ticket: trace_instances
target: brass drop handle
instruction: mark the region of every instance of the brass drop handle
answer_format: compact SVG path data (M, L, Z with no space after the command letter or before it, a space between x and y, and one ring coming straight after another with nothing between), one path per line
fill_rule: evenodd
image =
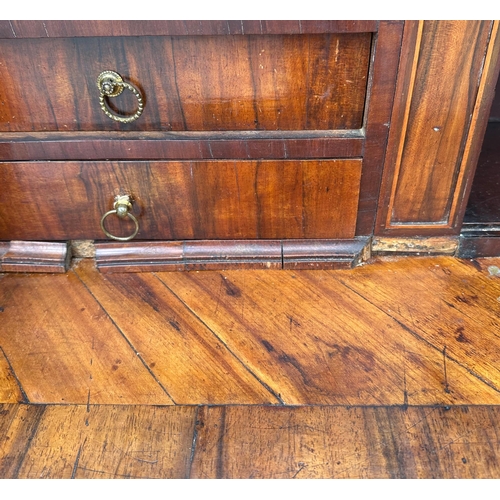
M128 195L116 195L113 207L115 208L107 212L103 215L100 222L101 228L107 237L119 241L128 241L134 238L137 234L139 230L139 224L137 219L130 211L132 208L132 198ZM105 227L105 219L112 214L116 214L121 219L128 217L134 222L135 226L134 232L130 236L124 237L119 237L109 233Z
M110 118L121 123L129 123L139 118L143 111L144 107L143 98L139 90L132 85L123 81L123 79L118 73L108 70L103 72L98 76L97 85L100 93L99 100L100 106L103 112ZM136 96L138 103L138 108L132 116L125 117L115 114L110 108L106 98L115 97L121 94L125 88L130 91Z

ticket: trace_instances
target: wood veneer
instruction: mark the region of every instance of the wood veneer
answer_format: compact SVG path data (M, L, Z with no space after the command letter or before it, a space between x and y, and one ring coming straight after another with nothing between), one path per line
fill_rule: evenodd
M102 215L111 209L116 194L130 194L134 199L133 213L139 219L140 229L137 239L220 239L353 238L355 231L362 161L358 159L341 160L225 161L161 162L32 162L0 163L0 181L10 189L0 192L0 239L41 239L54 240L77 239L105 239L99 223ZM106 219L107 229L118 236L125 236L133 231L133 223L111 216Z
M284 34L362 32L376 32L379 26L379 21L365 20L237 20L230 21L162 20L83 21L37 21L21 20L13 21L1 20L0 25L0 38L40 38L73 37L120 36L151 36L166 35L173 36L236 35L261 35Z
M57 131L61 132L107 130L209 131L236 130L317 130L358 129L362 128L372 39L371 33L253 36L153 37L114 37L0 40L0 103L0 132ZM139 119L125 126L110 119L100 110L97 77L104 70L116 71L139 89L145 101L145 110ZM136 98L129 90L108 101L116 113L132 114L137 106Z
M498 22L487 21L422 21L406 24L402 62L400 67L393 119L397 126L392 127L380 200L376 234L410 236L458 234L470 186L470 182L479 152L493 95L492 83L498 78L499 64Z

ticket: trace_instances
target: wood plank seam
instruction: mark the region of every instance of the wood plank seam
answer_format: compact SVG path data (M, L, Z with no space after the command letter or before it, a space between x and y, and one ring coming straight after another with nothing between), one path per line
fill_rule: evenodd
M17 464L15 469L14 469L12 477L14 478L18 478L21 468L28 452L32 442L35 437L41 422L46 409L46 405L40 405L42 409L41 408L41 413L36 417L38 417L34 426L31 432L26 441L26 445L21 453L21 457Z
M79 275L73 271L71 271L78 279L83 285L90 295L104 312L116 329L124 339L146 369L163 391L174 404L176 404L174 400L167 390L159 380L143 358L140 352L138 352L128 338L124 334L113 319L91 291L85 282L81 279Z
M14 370L12 365L10 361L2 347L1 345L0 347L0 351L3 355L8 364L10 372L15 380L21 394L23 398L22 402L26 403L30 403L29 399L26 393L23 388L21 383L17 375Z
M464 365L458 360L450 356L438 348L433 344L418 334L405 324L389 313L375 304L344 282L343 280L339 279L340 282L350 290L361 297L369 303L374 306L397 323L410 334L418 340L423 342L433 349L443 354L445 358L455 363L472 376L492 389L500 394L500 389L479 374L469 368L468 366ZM443 365L443 377L445 368ZM442 382L446 384L446 380Z
M271 394L272 394L279 403L279 405L285 405L285 403L282 399L280 395L275 392L272 388L258 377L229 347L214 331L191 308L155 273L152 273L165 287L168 290L181 302L188 312L192 315L214 335L217 339L238 362Z

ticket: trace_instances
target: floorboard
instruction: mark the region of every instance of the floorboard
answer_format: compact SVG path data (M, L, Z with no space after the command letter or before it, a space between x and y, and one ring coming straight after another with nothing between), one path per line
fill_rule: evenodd
M159 274L160 279L194 311L203 323L209 326L236 355L287 404L404 404L404 380L401 361L395 365L387 356L388 351L378 349L379 340L370 334L371 326L375 321L380 332L390 328L402 330L395 322L338 283L334 301L321 296L313 286L299 280L296 273L277 271L257 271L253 273L232 271L224 273Z
M445 391L449 394L470 389L476 391L476 398L469 399L469 403L500 403L500 278L488 273L488 267L499 263L499 259L485 259L481 271L471 264L454 259L414 259L410 269L406 260L402 259L396 262L382 261L359 269L353 274L338 272L334 278L364 297L371 303L401 324L419 341L421 346L428 345L434 352L435 356L440 357L446 365ZM419 399L419 404L432 402ZM323 280L329 286L328 279ZM411 274L411 280L406 278Z
M495 407L455 407L448 410L443 408L414 407L405 409L390 407L339 407L265 408L217 407L206 409L205 424L199 434L192 469L192 477L301 479L336 478L495 478L499 476L499 409Z
M86 258L65 274L0 274L0 478L498 478L500 473L500 259L460 260L450 257L375 258L368 264L351 270L309 271L277 271L273 270L100 274Z
M29 401L35 403L73 403L172 404L172 401L103 310L76 276L72 273L61 275L8 275L0 283L0 306L4 309L1 313L0 346Z
M0 402L5 403L10 403L27 401L27 397L23 393L19 384L15 377L9 362L6 357L2 349L0 347Z
M430 339L415 333L413 316L402 317L392 314L392 309L411 307L427 309L426 300L432 304L440 290L446 298L449 291L447 282L427 283L421 281L423 272L410 273L403 262L381 262L350 271L308 271L294 272L272 271L209 273L158 273L160 278L262 380L276 392L286 404L382 404L500 404L500 394L497 389L498 371L494 362L489 364L490 371L485 379L471 367L470 351L462 349L458 355L451 348L446 354L439 332ZM415 259L415 267L424 266L424 273L432 274L428 266L459 266L456 272L466 277L470 267L455 263L453 259ZM452 328L457 321L471 322L453 311L451 316L433 314L431 326L432 332ZM381 307L377 299L378 295L388 296L392 302L389 307Z
M203 324L151 273L131 273L100 275L88 261L77 267L75 271L109 315L115 324L138 352L172 398L178 404L221 404L229 402L236 404L278 404L278 400L236 356Z
M0 405L0 478L17 478L21 467L39 425L42 416L45 410L45 406L11 404L11 405Z
M499 444L500 408L495 406L451 407L346 407L206 406L126 406L24 405L12 404L0 406L3 423L0 427L0 472L2 478L118 478L170 478L323 479L346 478L496 478L500 475Z
M56 405L47 406L3 405L3 412L14 413L5 429L0 428L2 442L24 441L18 456L12 456L12 447L1 455L1 462L11 466L1 468L3 478L45 479L96 478L184 478L188 474L196 412L196 407L169 407L109 405L96 406ZM30 420L24 415L29 412Z

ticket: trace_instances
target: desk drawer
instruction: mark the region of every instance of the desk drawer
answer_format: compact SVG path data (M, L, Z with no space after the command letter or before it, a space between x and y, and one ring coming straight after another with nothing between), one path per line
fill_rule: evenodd
M135 239L251 239L294 238L352 238L355 234L362 162L359 158L346 160L220 161L167 162L162 161L142 162L123 161L109 162L32 162L0 163L0 185L10 187L0 193L0 239L38 240L107 239L100 227L101 216L112 209L115 195L130 194L134 200L131 212L137 220L140 228ZM106 228L113 235L124 237L134 231L134 223L130 218L120 219L113 214L106 219Z
M0 40L0 132L73 131L174 131L337 130L360 129L363 125L372 40L372 33L325 33L327 34L276 35L112 37ZM102 111L96 82L99 74L105 70L116 71L141 94L145 109L140 117L129 123L116 122ZM138 96L126 88L121 95L104 99L113 116L131 116L139 105Z

